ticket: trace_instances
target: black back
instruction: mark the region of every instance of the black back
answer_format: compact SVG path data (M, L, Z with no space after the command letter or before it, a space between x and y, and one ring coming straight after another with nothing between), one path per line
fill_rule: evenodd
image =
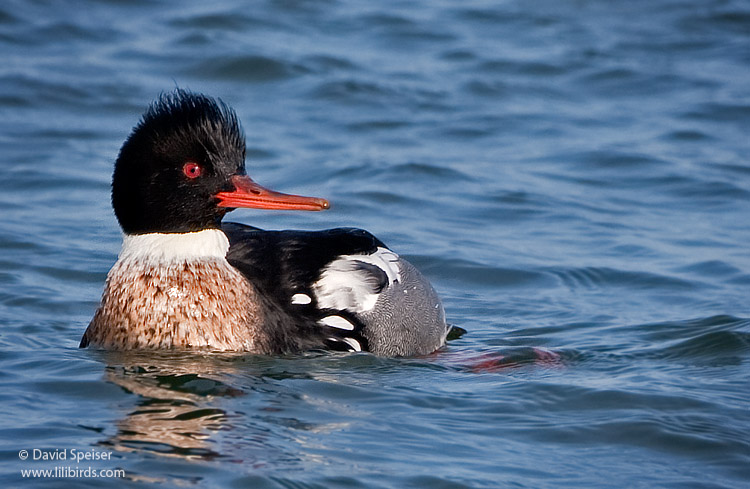
M259 292L267 315L266 326L279 353L318 349L348 350L348 345L340 339L346 337L357 339L364 351L368 349L363 325L357 317L347 311L319 309L312 286L319 278L326 265L342 255L374 252L379 247L386 247L383 243L367 231L353 228L339 228L320 231L264 231L257 228L235 223L222 223L222 229L230 239L230 248L227 256L228 262L250 279ZM355 326L355 331L347 331L320 325L318 320L332 314L343 317ZM292 304L292 297L296 294L305 294L311 298L311 304Z

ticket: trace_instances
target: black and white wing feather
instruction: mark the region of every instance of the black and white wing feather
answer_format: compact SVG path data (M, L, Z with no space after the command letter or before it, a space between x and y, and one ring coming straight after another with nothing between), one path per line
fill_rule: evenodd
M222 226L231 243L227 259L253 281L264 297L272 298L280 315L273 327L278 341L290 338L287 350L318 348L348 351L367 351L388 356L428 354L443 345L448 330L441 302L428 281L409 263L401 258L371 234L359 229L342 228L316 232L292 231L268 232L228 222Z

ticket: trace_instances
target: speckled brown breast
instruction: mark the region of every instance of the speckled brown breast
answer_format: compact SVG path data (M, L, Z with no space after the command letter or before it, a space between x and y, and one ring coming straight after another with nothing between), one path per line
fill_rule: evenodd
M101 304L83 336L82 346L89 345L107 349L149 349L188 348L265 353L270 351L269 339L262 331L263 319L255 288L225 260L213 258L209 260L163 264L142 263L135 261L118 261L109 272Z

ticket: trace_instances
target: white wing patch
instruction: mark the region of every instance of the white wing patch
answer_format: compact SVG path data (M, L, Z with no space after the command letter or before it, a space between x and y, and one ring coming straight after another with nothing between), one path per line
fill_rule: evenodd
M311 297L306 294L302 293L297 293L292 296L291 303L294 304L299 305L303 305L310 304L312 301Z
M379 293L377 279L372 274L361 268L362 263L370 265L382 270L387 278L387 287L400 280L399 255L385 248L379 247L374 253L357 255L342 255L327 265L323 271L319 280L313 284L313 290L316 296L319 307L349 311L359 313L372 309L377 301Z
M336 343L340 343L342 342L348 345L350 349L347 351L354 351L358 352L362 351L361 344L356 339L348 337L341 338L337 338L331 337L329 340Z
M362 351L362 347L358 341L352 338L344 337L346 338L342 338L343 341L350 345L353 349L353 351Z
M354 331L354 325L343 317L335 315L327 316L318 321L318 323L331 327L350 331Z

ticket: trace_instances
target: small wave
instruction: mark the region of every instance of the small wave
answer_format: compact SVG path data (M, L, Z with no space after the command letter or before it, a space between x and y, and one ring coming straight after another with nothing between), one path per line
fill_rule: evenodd
M548 274L529 270L489 266L466 260L434 258L428 262L420 264L430 276L447 281L453 281L457 280L463 283L486 286L509 287L551 285Z
M302 63L309 71L320 74L321 73L328 73L342 71L354 71L358 69L357 65L351 61L342 57L327 55L314 55L304 58Z
M611 68L599 70L581 76L574 82L580 85L579 89L608 97L627 98L642 98L644 94L643 87L648 86L649 95L670 94L678 90L694 89L700 82L677 74L652 72L647 70L651 68L646 66L637 68ZM642 48L644 49L651 48L651 44Z
M387 173L388 177L419 178L430 177L444 179L448 179L452 181L460 180L465 181L474 181L471 177L456 168L451 168L434 164L418 162L410 162L406 163L398 164L388 168Z
M241 55L243 56L226 57L215 59L209 59L201 62L187 70L186 74L223 80L263 82L289 79L309 72L303 65L259 55Z
M729 206L734 209L738 200L746 201L750 200L750 190L744 188L733 182L706 178L700 179L696 178L688 180L685 184L679 185L674 185L668 189L669 193L678 197L687 205L705 209L707 205L714 206Z
M380 108L384 106L408 107L435 110L440 110L445 107L446 94L442 90L422 88L406 82L393 82L385 83L381 81L377 82L370 79L348 78L324 81L312 90L311 97L347 105L360 105Z
M681 117L688 119L704 120L714 122L746 123L750 116L750 105L741 103L733 104L714 102L710 102L697 105L697 107L684 112Z
M569 72L573 68L569 65L563 66L549 62L540 61L518 60L503 59L497 60L485 61L479 64L476 69L478 72L507 75L512 74L538 76L550 76L561 75Z
M392 97L396 95L394 91L382 85L372 82L368 82L351 79L342 80L327 82L321 85L314 91L313 96L321 99L334 100L339 102L360 104L359 103L379 104L379 99Z
M659 357L674 359L685 358L704 358L720 360L725 360L730 356L745 355L750 352L750 320L731 316L722 315L690 320L644 325L643 329L648 332L646 337L658 347L657 353Z
M367 27L368 31L375 29L379 34L376 38L377 42L390 43L398 42L402 48L411 43L423 43L428 42L432 44L457 40L456 36L447 29L441 29L435 28L437 24L430 24L411 19L403 15L395 15L391 13L377 13L358 17L356 23Z
M13 98L14 105L20 106L37 107L41 102L50 103L58 103L78 108L82 105L86 105L90 99L90 95L84 87L72 86L63 80L29 76L21 74L9 74L0 77L0 88L9 87L15 87L11 92L17 93Z
M568 155L566 158L583 166L595 168L607 168L627 170L641 168L650 168L668 165L667 161L647 154L631 152L594 150L594 151Z
M666 275L643 271L633 271L602 267L560 268L554 267L543 270L560 279L563 284L572 289L581 288L591 288L607 286L614 287L622 287L634 289L663 289L688 291L700 289L701 285L694 281L689 281Z
M742 274L741 270L722 260L706 260L679 268L677 271L681 273L685 273L698 274L702 276L718 277L723 278L732 278Z
M348 124L347 127L350 131L356 132L369 133L373 131L386 131L399 130L412 125L412 123L401 119L378 119L376 120L369 120Z
M642 352L648 356L654 358L684 361L694 363L718 365L737 364L750 353L750 320L726 315L720 315L681 321L647 324L637 327L642 331L643 339L649 346L644 346Z
M711 9L704 11L700 9L691 10L689 15L687 15L678 23L683 31L695 36L697 32L710 31L734 32L741 35L747 36L748 28L750 24L750 12L734 7L729 1L728 4L715 10Z
M731 357L744 356L750 354L750 333L735 331L719 331L706 333L690 339L682 341L677 344L662 350L662 357L667 358L708 358L717 360L723 363L739 363L739 359Z
M678 130L674 131L671 131L661 136L661 138L668 141L683 142L703 142L715 139L704 131L696 130Z
M236 9L232 11L202 14L192 14L186 17L180 17L167 22L170 26L181 29L185 28L190 29L196 29L201 31L210 30L214 30L218 32L234 31L239 32L245 32L249 29L268 28L274 28L283 29L287 27L276 19L270 18L261 18L250 16L240 9Z

